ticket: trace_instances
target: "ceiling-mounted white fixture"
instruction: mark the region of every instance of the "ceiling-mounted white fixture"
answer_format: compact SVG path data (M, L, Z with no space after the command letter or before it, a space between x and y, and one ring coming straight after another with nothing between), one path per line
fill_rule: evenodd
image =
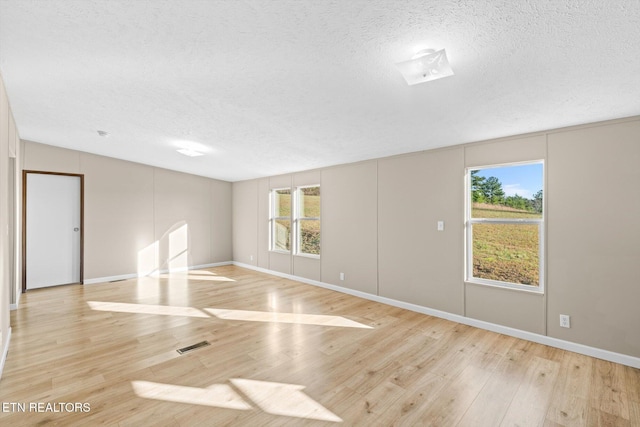
M411 60L406 61L395 64L398 69L402 74L408 85L413 85L453 75L454 74L448 61L445 50L423 49L416 53Z
M175 150L178 152L186 156L193 157L201 156L205 154L198 151L186 148L184 148L182 149Z

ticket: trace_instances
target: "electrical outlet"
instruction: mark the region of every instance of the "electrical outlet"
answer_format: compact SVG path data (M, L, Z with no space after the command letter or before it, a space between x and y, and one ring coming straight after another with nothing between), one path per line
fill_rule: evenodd
M253 261L254 258L253 255L250 255L250 261Z
M345 274L341 272L339 276L341 281L345 280Z
M437 231L444 231L444 221L437 221Z
M561 313L560 318L560 327L566 328L570 328L570 316L568 315L562 315Z

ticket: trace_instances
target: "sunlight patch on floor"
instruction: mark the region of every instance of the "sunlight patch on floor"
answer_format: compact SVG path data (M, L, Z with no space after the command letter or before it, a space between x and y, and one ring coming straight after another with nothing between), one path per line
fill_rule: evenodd
M253 408L246 402L228 385L224 384L215 384L205 388L200 388L159 383L144 381L132 381L132 386L136 395L143 398L173 402L199 405L241 410L248 410Z
M141 398L238 410L249 410L254 409L247 400L259 407L262 411L274 415L334 422L342 422L342 419L311 398L302 391L305 387L300 385L234 378L230 380L232 386L225 384L214 384L205 388L201 388L144 381L132 381L131 383L134 393ZM235 391L233 387L242 393L245 398Z
M299 385L243 379L230 379L231 383L265 412L275 415L281 415L285 416L336 422L342 422L342 419L308 396L302 390L306 387Z
M269 322L329 326L348 327L355 328L374 329L367 325L356 322L341 316L297 313L284 313L227 309L205 308L203 310L213 315L218 318L228 320L256 321L261 322Z
M323 326L373 329L373 327L340 316L315 314L271 312L225 309L209 308L200 309L191 307L112 302L86 301L92 310L142 314L149 314L206 318L214 317L223 320L233 320L257 322Z
M88 301L87 302L91 309L101 311L107 311L128 313L165 315L207 318L211 317L197 308L189 307L137 304L113 302Z

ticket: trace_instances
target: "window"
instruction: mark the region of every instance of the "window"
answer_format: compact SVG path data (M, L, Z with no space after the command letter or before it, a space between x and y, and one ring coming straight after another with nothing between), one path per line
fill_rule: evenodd
M318 185L298 187L293 194L290 188L271 189L270 208L270 250L280 252L293 253L300 255L315 257L320 257L320 189ZM296 243L292 249L292 242Z
M291 188L285 188L283 189L275 189L271 191L271 216L270 220L271 230L270 249L274 251L286 252L290 252L291 248Z
M468 169L466 230L467 236L467 280L470 282L543 292L543 238L544 234L543 189L543 162L492 166Z
M320 186L298 187L296 200L297 204L296 227L297 240L296 253L302 255L307 255L320 256Z

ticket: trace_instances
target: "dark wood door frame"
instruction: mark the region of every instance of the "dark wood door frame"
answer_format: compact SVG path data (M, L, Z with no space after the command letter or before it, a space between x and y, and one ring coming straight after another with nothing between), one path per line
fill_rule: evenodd
M83 284L84 262L84 174L80 174L53 172L30 170L23 170L22 179L22 246L21 250L22 254L22 293L26 292L27 276L27 255L26 250L27 224L26 220L27 210L27 174L41 174L48 175L71 176L80 178L80 266L80 283Z

